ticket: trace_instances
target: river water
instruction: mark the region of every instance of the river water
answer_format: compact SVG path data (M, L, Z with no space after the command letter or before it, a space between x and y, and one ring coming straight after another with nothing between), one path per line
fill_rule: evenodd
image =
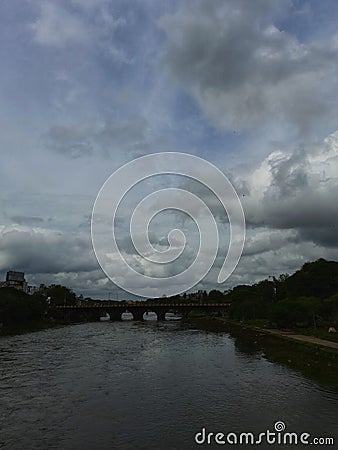
M164 449L227 448L231 445L195 444L194 436L200 431L229 433L274 431L274 422L283 421L287 431L310 433L312 437L331 436L338 438L338 391L306 378L298 372L284 366L267 361L260 352L239 350L235 339L226 334L215 334L187 328L176 322L102 322L75 325L0 339L0 448L8 450L67 450ZM283 446L263 444L256 448L302 448L294 445ZM338 442L333 446L317 446L321 448L338 448ZM245 445L232 445L231 448L250 448Z

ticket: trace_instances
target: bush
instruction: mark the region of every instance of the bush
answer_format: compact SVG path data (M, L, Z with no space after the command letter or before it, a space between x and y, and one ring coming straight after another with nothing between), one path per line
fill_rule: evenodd
M32 295L32 296L13 288L2 288L0 291L0 322L7 325L21 324L27 322L40 320L44 315L46 307L45 301L43 297L39 295Z

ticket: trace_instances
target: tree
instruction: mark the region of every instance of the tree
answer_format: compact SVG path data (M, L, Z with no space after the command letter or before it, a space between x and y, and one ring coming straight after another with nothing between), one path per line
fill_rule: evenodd
M321 304L321 300L314 297L297 297L299 298L287 299L277 302L272 309L271 319L276 323L278 328L288 328L296 326L317 327L317 319Z
M270 309L271 305L267 303L261 301L257 299L247 299L239 302L233 302L230 307L229 312L229 317L235 319L241 320L254 319L267 319L270 314Z
M0 322L6 325L22 324L22 323L40 320L44 315L46 308L46 302L42 295L29 295L14 288L2 288L0 291Z
M53 285L49 287L45 291L47 296L51 297L51 304L60 305L75 305L76 303L76 294L70 289L64 286L60 285Z
M338 321L338 293L337 293L328 298L323 300L322 311L322 316L327 320L331 322Z
M272 321L276 323L278 328L288 328L292 327L303 320L305 313L305 309L302 305L298 305L295 301L286 299L288 300L283 300L275 304L272 309L271 317Z
M338 292L338 263L333 261L327 261L323 259L320 259L316 261L305 263L300 270L285 280L284 284L286 292L286 296L290 298L294 297L303 296L311 297L312 296L324 299Z
M209 292L208 299L210 301L218 302L222 302L224 301L224 297L223 293L218 290L212 290Z

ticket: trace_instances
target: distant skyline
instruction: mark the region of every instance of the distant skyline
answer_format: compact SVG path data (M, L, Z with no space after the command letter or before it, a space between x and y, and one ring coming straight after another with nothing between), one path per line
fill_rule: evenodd
M90 220L93 203L100 188L109 175L123 164L141 155L167 151L185 152L205 158L220 168L231 180L241 199L247 222L247 238L243 254L236 270L224 285L217 285L217 276L227 249L228 229L224 212L210 194L194 184L174 178L155 179L123 204L118 226L119 246L128 259L138 265L138 259L128 237L128 215L142 195L166 184L186 186L207 200L220 228L221 246L214 268L193 290L227 289L240 283L252 283L272 275L295 272L304 262L322 258L338 261L338 88L338 5L336 1L216 0L157 1L153 0L70 0L48 1L15 0L0 3L0 56L3 64L0 73L1 162L0 171L0 279L4 279L8 270L24 271L29 284L63 284L86 296L106 298L117 289L106 277L95 259L90 236ZM171 226L179 223L187 232L191 249L196 245L194 224L175 213L165 213L149 228L154 244L164 245ZM192 260L188 251L171 270L174 274ZM119 291L119 299L131 297Z

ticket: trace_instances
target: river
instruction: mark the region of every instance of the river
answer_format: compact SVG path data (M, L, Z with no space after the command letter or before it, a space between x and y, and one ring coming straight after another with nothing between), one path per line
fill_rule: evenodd
M106 322L81 324L21 335L0 338L0 448L8 450L118 450L152 450L169 449L182 450L200 448L226 448L230 445L194 443L196 432L200 441L204 438L202 431L229 433L273 431L276 421L283 421L287 431L310 433L312 437L335 436L338 428L338 391L305 377L298 371L269 361L258 351L243 351L236 344L236 339L224 333L217 334L186 327L176 322L149 322ZM265 444L257 448L301 448L295 445L278 446ZM338 448L338 443L333 446L317 446L321 448ZM249 446L232 445L232 448L249 448Z

